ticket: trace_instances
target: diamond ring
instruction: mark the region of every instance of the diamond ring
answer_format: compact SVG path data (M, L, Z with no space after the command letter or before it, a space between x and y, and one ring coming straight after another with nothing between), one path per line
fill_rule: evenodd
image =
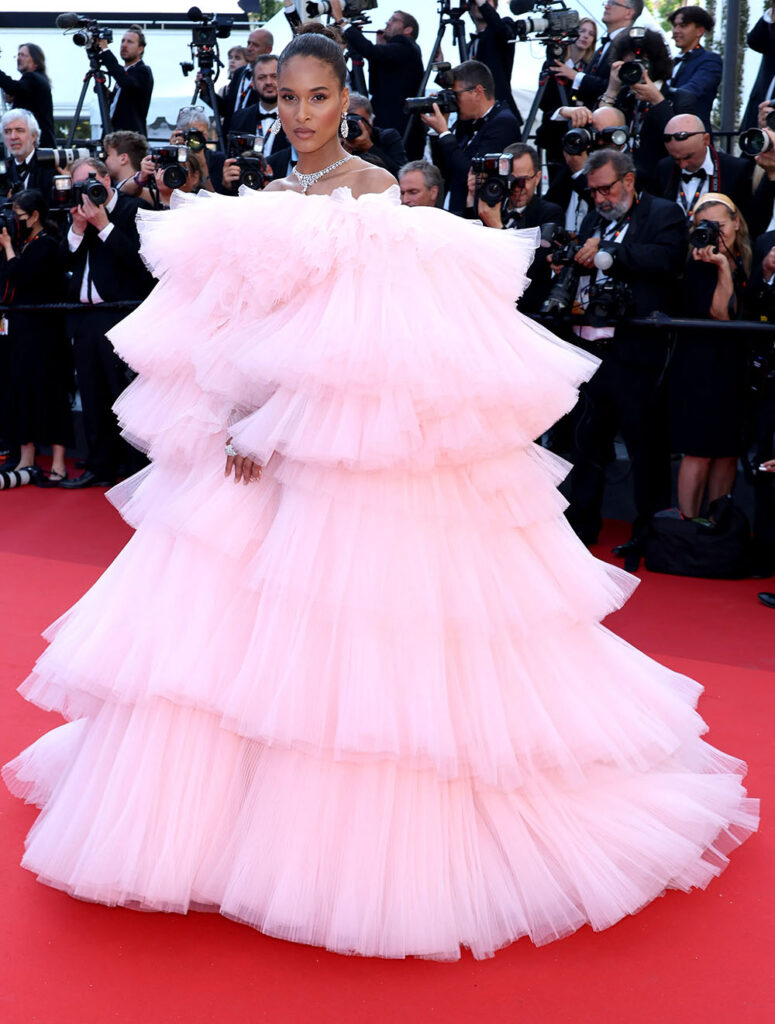
M227 457L235 457L239 454L230 442L225 445L224 451Z

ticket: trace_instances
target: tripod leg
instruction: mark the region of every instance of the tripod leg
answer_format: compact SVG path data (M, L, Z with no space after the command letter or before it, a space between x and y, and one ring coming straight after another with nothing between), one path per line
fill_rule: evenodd
M527 141L531 133L532 127L542 99L546 89L546 81L539 86L530 109L528 116L522 129L522 135L523 141Z
M430 78L433 63L441 45L446 27L446 23L442 17L433 47L430 52L429 61L424 71L417 95L424 95ZM417 116L413 112L409 118L403 134L403 144L405 149Z
M212 78L208 75L204 75L201 83L206 93L206 100L214 112L218 149L224 152L226 151L222 125L218 113L218 108L217 99Z
M108 134L113 130L110 114L110 107L105 80L101 73L94 73L94 88L97 95L102 128L101 138Z
M80 94L75 110L66 142L66 147L72 147L85 98L92 75L90 70L86 75L83 82Z

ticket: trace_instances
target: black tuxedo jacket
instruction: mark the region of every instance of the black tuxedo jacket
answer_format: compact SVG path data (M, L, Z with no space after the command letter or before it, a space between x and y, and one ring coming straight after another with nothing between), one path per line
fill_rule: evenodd
M758 184L749 202L747 221L751 239L755 239L767 231L775 210L775 181L768 179L765 174Z
M14 80L8 75L0 71L0 88L13 96L13 106L27 110L35 116L40 129L38 144L43 147L53 147L55 143L55 134L51 85L45 76L40 71L27 71L22 73L20 79Z
M768 98L768 92L770 84L775 74L775 26L761 17L748 34L747 43L749 48L763 55L759 70L744 113L740 125L741 130L757 126L758 105Z
M472 37L472 46L471 57L485 64L490 70L493 76L496 99L506 103L518 119L520 126L524 123L513 98L511 81L515 50L514 41L515 35L513 19L501 17L488 2L478 9L487 24L483 30Z
M747 220L751 197L753 164L748 160L732 156L722 151L717 151L711 147L712 156L718 167L719 186L717 191L726 195L733 200ZM680 170L670 156L659 161L656 172L657 194L664 198L677 202L678 198L681 176Z
M407 161L407 155L405 151L402 136L396 131L392 129L380 129L375 126L372 130L373 134L373 146L368 150L360 155L366 158L374 158L392 174L397 177L400 169Z
M233 130L232 123L233 118L258 102L259 98L255 90L251 88L248 89L244 107L239 112L234 109L239 97L244 75L251 77L253 72L249 64L235 71L230 81L225 96L216 94L219 115L221 116L224 135Z
M573 191L574 180L568 167L565 163L556 173L546 194L546 200L561 207L562 217L560 222L564 224L564 212L567 208ZM586 177L582 174L580 178L576 180L582 184L578 187L582 188L586 186Z
M238 111L233 112L230 122L229 131L247 134L256 134L259 114L259 104L255 101L248 106ZM272 152L288 147L290 143L282 127L272 144Z
M539 247L527 272L529 283L519 303L519 308L524 312L537 312L547 295L551 282L551 267L546 259L547 251ZM564 219L564 213L560 206L553 202L535 195L533 200L527 205L519 221L507 219L508 226L519 229L539 227L549 223L556 223L562 226Z
M416 96L423 76L423 64L421 52L416 42L403 35L395 36L383 44L376 44L366 39L360 29L350 26L344 32L344 38L349 48L369 61L369 80L375 122L381 128L392 128L403 135L409 117L404 110L404 104L407 97Z
M501 153L508 145L521 140L520 126L511 110L499 101L483 118L473 122L460 121L456 122L453 132L443 138L433 138L431 143L435 163L440 169L450 196L449 211L459 214L464 210L467 194L467 177L472 158L490 153Z
M693 94L680 89L674 90L665 84L661 88L663 101L648 108L640 121L640 132L632 154L637 170L639 187L654 194L658 193L656 174L658 162L667 155L663 140L664 129L670 119L681 113L696 113L696 99ZM617 99L617 104L625 113L629 125L633 120L637 104L637 100L627 87L623 87Z
M144 205L136 198L119 193L118 201L109 218L115 227L104 241L99 238L97 230L91 225L87 226L83 240L75 252L71 252L66 237L61 244L63 257L67 268L72 274L68 288L68 301L79 302L87 255L89 255L89 272L93 283L102 299L106 302L145 298L153 286L154 280L142 261L139 252L140 243L136 225L136 211Z
M746 295L743 315L745 319L758 320L761 312L758 307L759 303L758 297L763 284L762 262L771 248L775 247L775 229L761 234L754 244L752 268Z
M12 156L8 161L9 172L14 192L24 189L36 189L41 192L47 205L51 205L53 180L56 173L55 168L40 166L35 154L29 164L29 172L25 179L20 173L20 168Z
M610 56L611 48L610 43L604 53L604 45L599 46L593 56L588 69L585 73L575 94L586 106L594 109L599 98L607 89L610 75Z
M671 81L671 88L690 92L695 96L697 116L701 117L707 129L710 130L711 109L721 81L723 65L721 56L717 53L698 46L686 54L676 65Z
M633 299L632 316L646 317L656 310L670 314L680 293L675 281L681 274L686 258L688 231L686 219L680 207L673 202L642 193L632 212L627 231L616 250L616 258L608 276L625 282L631 288ZM615 330L610 351L623 362L658 372L665 362L667 347L665 332L624 326ZM592 236L600 235L605 223L594 208L586 216L580 227L579 238L582 243Z
M114 130L131 130L147 137L147 117L153 90L153 77L150 67L141 60L125 69L110 49L102 51L102 60L114 80L116 88L120 90L115 110L110 119Z

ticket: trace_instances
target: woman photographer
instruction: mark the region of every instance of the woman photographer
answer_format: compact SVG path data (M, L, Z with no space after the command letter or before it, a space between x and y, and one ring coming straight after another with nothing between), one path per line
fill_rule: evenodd
M735 480L737 458L741 454L745 395L746 338L743 331L685 331L679 335L671 371L671 406L674 450L685 453L678 474L678 507L686 518L699 517L706 488L708 504L731 491ZM728 321L740 319L743 293L751 267L751 251L747 227L734 202L720 193L708 193L694 211L692 246L685 273L683 314L688 317Z
M66 478L65 449L72 439L71 403L72 375L69 346L61 312L14 312L12 308L8 315L7 359L8 373L5 383L5 432L20 448L20 458L16 469L35 467L36 446L52 445L52 467L47 479L38 471L34 481L43 486L57 486ZM18 227L15 233L3 225L0 236L3 257L0 261L0 293L4 305L44 305L64 299L64 268L55 231L45 222L47 203L39 190L23 190L13 198L13 211Z

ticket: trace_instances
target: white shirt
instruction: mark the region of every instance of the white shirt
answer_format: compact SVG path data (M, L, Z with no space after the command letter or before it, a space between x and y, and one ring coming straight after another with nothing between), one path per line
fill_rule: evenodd
M256 130L256 134L264 139L263 157L268 157L273 148L276 137L269 132L278 115L277 107L270 109L265 108L259 100Z
M577 233L583 219L586 215L589 209L588 202L574 190L572 190L565 216L565 229L570 232ZM571 175L573 181L577 180L584 173L583 168Z
M628 31L631 26L627 26L615 30L609 33L609 42L604 45L601 55L601 61L606 54L611 43L616 36L622 32ZM578 72L575 77L572 83L572 89L577 91L585 75L585 72Z
M687 216L691 215L691 211L701 197L710 190L710 179L714 170L714 166L709 146L706 150L704 161L700 169L705 170L706 174L704 181L695 176L686 183L681 176L679 192L676 200L683 209ZM697 194L697 200L693 199Z
M574 331L578 336L591 341L601 339L612 338L615 332L615 327L596 327L588 325L574 326ZM590 274L580 279L577 291L576 302L585 311L589 303L589 292L591 285L592 278ZM601 240L614 240L618 245L626 235L629 225L629 219L623 226L615 239L607 238L615 232L617 222L610 222L606 224L601 233ZM596 269L595 284L600 284L608 280L609 276L604 270Z
M91 282L89 256L87 255L79 297L80 302L86 304L98 304L104 301L98 292L95 285ZM84 236L75 232L71 226L67 236L68 246L71 252L75 252L82 244ZM114 210L118 200L118 192L114 190L112 195L105 205L105 210L109 214ZM115 227L114 223L110 223L98 233L98 237L104 242Z

